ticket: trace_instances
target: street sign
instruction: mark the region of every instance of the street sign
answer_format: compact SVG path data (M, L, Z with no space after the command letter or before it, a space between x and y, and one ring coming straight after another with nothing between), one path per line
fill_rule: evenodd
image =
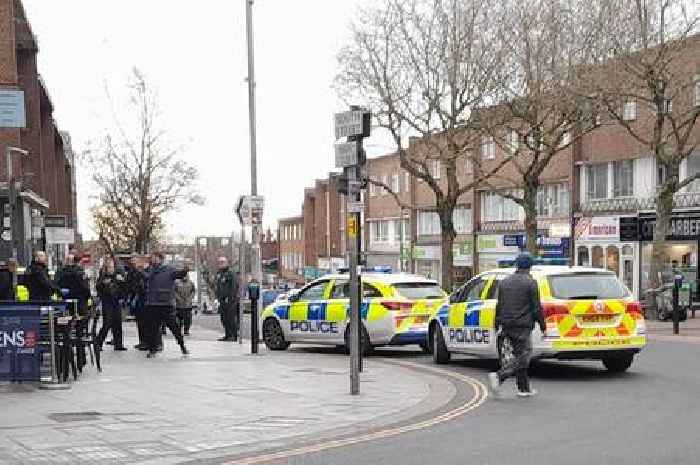
M45 229L45 235L47 244L53 244L70 245L75 243L75 233L73 228L61 228L49 227Z
M24 95L24 91L13 89L0 89L0 128L26 128L26 117Z
M237 215L241 224L244 226L262 225L262 221L264 206L264 198L261 196L241 196L238 200L236 210Z
M335 150L335 167L338 168L350 167L358 164L358 146L357 142L351 142L347 143L337 144L334 146Z
M67 228L67 217L64 215L48 215L44 217L44 227L49 228Z
M341 113L334 114L335 128L335 135L336 139L347 137L359 136L366 137L370 137L371 121L371 113L365 110L352 110Z
M361 202L356 202L348 201L347 204L347 209L348 213L362 213L364 210L364 204Z

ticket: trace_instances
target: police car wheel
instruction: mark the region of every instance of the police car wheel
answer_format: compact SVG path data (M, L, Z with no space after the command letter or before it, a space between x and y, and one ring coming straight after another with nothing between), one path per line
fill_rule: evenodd
M375 348L370 344L369 336L366 329L363 324L361 327L361 350L362 356L367 356L372 354ZM345 332L344 338L345 342L345 351L347 355L350 355L350 330L349 325Z
M424 343L420 343L419 345L422 351L426 354L431 354L432 352L432 348L429 342L422 342Z
M510 338L500 336L498 339L498 356L499 366L503 367L513 360L514 356L512 344Z
M450 361L451 355L448 351L441 331L438 325L432 325L429 335L432 348L432 355L433 361L437 364L444 364Z
M614 373L622 373L629 369L632 364L634 357L632 354L625 354L627 355L608 357L603 359L602 362L605 367L609 372Z
M268 318L263 325L263 339L268 349L278 351L285 350L289 347L290 343L285 340L283 331L278 321L273 318Z

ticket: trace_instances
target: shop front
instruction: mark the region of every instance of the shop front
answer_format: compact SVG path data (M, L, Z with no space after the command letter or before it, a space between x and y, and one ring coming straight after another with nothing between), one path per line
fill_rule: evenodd
M675 266L684 276L686 281L690 284L693 295L697 295L697 282L698 252L700 244L700 212L679 212L672 215L669 233L664 244L664 262L662 272L669 270ZM640 245L642 251L640 264L642 289L649 289L651 277L652 244L656 222L655 214L640 214L638 220L638 230Z
M604 269L614 272L636 296L639 296L639 244L637 240L637 217L603 216L605 217L586 217L578 219L575 230L575 265Z
M513 259L518 254L526 248L526 236L523 232L515 234L489 235L480 235L478 241L479 265L479 272L487 271L498 267L499 260ZM569 258L570 240L568 237L551 237L543 235L539 235L537 239L537 256L544 258Z
M421 275L433 280L441 281L441 247L438 245L415 245L413 251L413 257L415 261L415 268L416 274Z

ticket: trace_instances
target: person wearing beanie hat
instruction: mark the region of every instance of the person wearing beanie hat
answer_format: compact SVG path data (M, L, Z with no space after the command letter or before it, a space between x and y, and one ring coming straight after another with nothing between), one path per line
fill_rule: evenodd
M495 372L489 374L489 385L494 394L498 394L501 384L509 378L515 375L519 397L529 397L535 395L537 391L531 388L527 372L530 363L531 347L531 333L536 322L544 335L546 329L546 325L541 309L539 291L536 281L531 277L530 272L534 261L532 255L527 252L523 252L515 259L516 271L501 282L499 288L495 317L495 326L500 338L507 338L510 342L513 352L511 360Z

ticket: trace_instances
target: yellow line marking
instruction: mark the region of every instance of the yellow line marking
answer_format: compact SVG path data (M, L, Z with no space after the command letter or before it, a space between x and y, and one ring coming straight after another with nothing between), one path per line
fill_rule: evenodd
M437 368L406 361L392 361L391 364L396 364L411 368L429 371L440 375L447 376L470 385L474 390L474 396L462 405L450 411L433 418L416 423L395 428L390 428L353 437L327 441L322 443L241 459L225 463L225 465L254 465L323 451L396 436L402 434L428 428L452 420L469 412L481 406L488 399L488 391L485 385L476 379L460 374Z

